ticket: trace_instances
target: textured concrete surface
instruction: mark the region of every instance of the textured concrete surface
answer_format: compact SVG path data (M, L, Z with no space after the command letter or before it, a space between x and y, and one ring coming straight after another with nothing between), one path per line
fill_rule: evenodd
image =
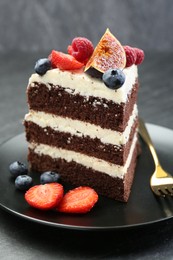
M49 50L53 48L62 50L65 49L74 36L85 36L92 40L96 44L108 26L111 30L123 44L127 44L137 46L146 50L172 50L173 40L173 36L172 32L173 22L172 16L173 12L173 1L169 0L165 1L161 0L147 0L143 1L139 0L108 0L104 1L96 0L87 0L83 1L77 0L28 0L0 0L0 51L5 51L18 49L27 51L30 50Z

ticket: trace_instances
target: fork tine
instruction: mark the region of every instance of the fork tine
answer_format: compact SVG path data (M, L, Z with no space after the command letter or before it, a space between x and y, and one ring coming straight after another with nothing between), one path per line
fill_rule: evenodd
M167 188L167 187L163 188L162 187L161 193L162 191L164 195L170 195L170 193L168 189Z
M166 186L164 187L162 187L159 189L162 196L173 196L173 192L172 187Z
M173 191L170 187L169 189L169 186L164 186L166 187L162 187L161 190L161 191L164 195L168 195L169 196L173 195Z
M167 189L169 191L169 195L172 196L173 196L173 187L172 186L168 186Z
M168 193L164 188L163 188L160 188L159 190L161 195L159 195L164 197L169 194Z
M161 190L156 187L151 187L153 192L158 196L163 196L160 191Z

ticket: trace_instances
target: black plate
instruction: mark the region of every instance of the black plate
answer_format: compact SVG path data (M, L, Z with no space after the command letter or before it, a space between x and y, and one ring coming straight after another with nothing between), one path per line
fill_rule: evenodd
M27 146L24 133L13 138L1 145L0 150L0 206L12 213L29 220L56 227L77 229L92 230L125 229L154 223L165 220L173 217L173 198L159 198L154 195L151 190L149 184L150 177L154 169L154 166L152 158L145 144L141 141L142 149L142 153L138 160L136 171L136 174L130 197L128 203L122 203L100 196L97 205L88 213L84 215L69 215L51 211L49 212L43 212L32 208L28 206L24 199L24 193L15 189L14 185L14 181L10 178L10 174L8 168L9 164L14 161L19 160L26 163L27 153ZM173 131L163 127L147 124L150 133L157 150L161 162L166 170L173 173ZM34 183L39 184L39 177L38 174L34 176ZM69 189L73 187L65 187Z

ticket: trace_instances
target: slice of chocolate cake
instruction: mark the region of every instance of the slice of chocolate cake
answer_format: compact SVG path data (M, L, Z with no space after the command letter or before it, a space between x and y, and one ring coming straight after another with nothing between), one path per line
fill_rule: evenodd
M32 75L29 81L27 92L29 108L29 112L25 117L25 121L26 137L29 144L29 148L28 159L32 170L42 172L50 170L55 171L60 173L64 182L70 183L76 186L89 186L95 189L98 193L117 200L124 201L128 200L133 180L137 158L138 151L138 136L137 132L138 120L137 99L138 85L137 61L135 60L127 68L128 56L123 70L118 70L119 76L117 76L117 65L104 70L99 69L107 79L95 78L84 71L86 60L85 56L85 62L73 57L73 52L69 55L56 52L56 60L54 50L49 58L53 68L46 70L42 73L38 72ZM71 61L71 68L63 67L65 62L69 66ZM116 75L113 81L109 73ZM87 64L93 60L93 54ZM79 63L77 69L75 61ZM62 62L62 55L65 61ZM124 54L126 55L125 47Z

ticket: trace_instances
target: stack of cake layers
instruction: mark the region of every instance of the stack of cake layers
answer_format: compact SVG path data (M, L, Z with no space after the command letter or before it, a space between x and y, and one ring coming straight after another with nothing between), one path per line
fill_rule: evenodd
M86 73L82 72L62 71L58 69L49 70L46 74L42 76L34 74L30 77L27 89L29 112L25 117L25 121L26 137L29 144L28 159L32 170L40 172L49 171L55 171L60 173L63 181L71 184L75 186L89 186L94 188L98 193L117 200L124 201L128 200L134 175L138 150L138 139L137 135L138 117L137 103L138 79L137 66L133 65L123 70L126 77L125 82L121 88L114 90L107 88L101 79L92 77Z

